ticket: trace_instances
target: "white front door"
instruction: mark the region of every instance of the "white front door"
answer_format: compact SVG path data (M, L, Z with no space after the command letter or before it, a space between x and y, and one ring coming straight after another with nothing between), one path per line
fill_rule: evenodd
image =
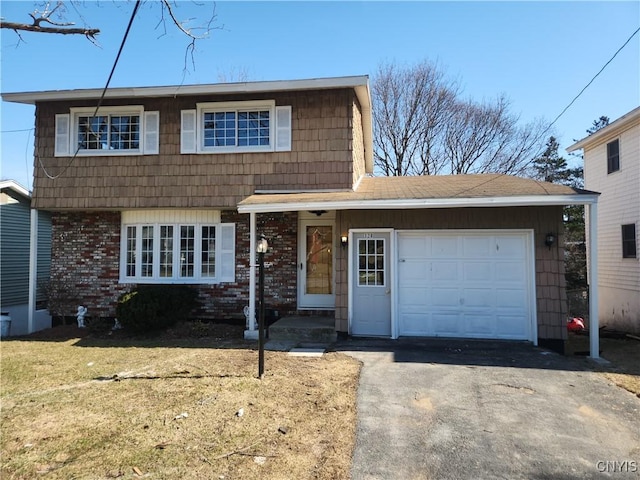
M391 336L391 294L390 255L390 232L360 232L353 234L352 245L352 256L353 262L351 270L352 274L353 304L351 331L352 335L375 336Z
M335 309L334 257L334 219L301 219L299 226L298 290L298 307L302 309Z

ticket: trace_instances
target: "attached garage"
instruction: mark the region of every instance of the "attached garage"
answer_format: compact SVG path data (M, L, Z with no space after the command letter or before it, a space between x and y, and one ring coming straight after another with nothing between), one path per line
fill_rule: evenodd
M499 174L401 177L362 177L353 189L348 191L257 194L242 201L237 210L252 215L251 238L256 236L255 218L260 213L293 211L334 216L335 327L338 332L355 336L394 338L405 336L522 340L562 351L567 337L567 310L564 262L563 205L587 205L590 224L590 236L595 237L597 193L545 182ZM593 280L590 284L590 321L597 327L597 293ZM591 329L590 348L593 358L598 356L598 329ZM595 244L589 243L589 256L597 258ZM592 268L589 273L591 281L597 272ZM549 235L555 239L550 244L546 239Z
M535 316L535 282L532 276L532 231L407 231L397 233L397 312L399 336L434 336L531 340L535 329L532 320Z

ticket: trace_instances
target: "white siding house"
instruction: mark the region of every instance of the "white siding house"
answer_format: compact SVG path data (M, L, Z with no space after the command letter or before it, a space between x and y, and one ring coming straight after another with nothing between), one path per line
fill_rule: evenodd
M601 192L598 204L598 227L597 231L598 257L599 310L601 325L629 332L640 333L640 253L638 248L640 236L640 106L597 132L579 141L568 148L569 152L582 149L584 153L584 176L586 189Z

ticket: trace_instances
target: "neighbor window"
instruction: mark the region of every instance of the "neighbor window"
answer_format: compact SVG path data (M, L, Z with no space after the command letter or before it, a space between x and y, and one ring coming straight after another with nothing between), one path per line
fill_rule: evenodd
M197 104L195 110L182 110L181 115L181 153L221 153L291 151L291 106L276 106L274 100L261 100L257 101L202 103Z
M102 107L97 110L93 107L70 108L70 114L56 114L55 119L55 156L66 156L155 154L159 154L159 111L144 111L143 106L121 106L119 107Z
M628 224L626 225L622 225L622 250L623 258L636 258L637 254L636 235L636 224Z
M155 283L218 283L224 281L233 281L235 274L235 224L217 223L164 223L159 219L159 223L148 223L122 224L122 250L121 281L126 282Z
M617 139L607 144L607 173L609 174L619 170L620 169L619 156L619 140Z

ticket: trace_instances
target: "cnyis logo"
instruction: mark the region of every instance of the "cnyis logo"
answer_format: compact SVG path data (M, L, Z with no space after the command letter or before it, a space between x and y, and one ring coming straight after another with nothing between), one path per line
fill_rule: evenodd
M631 460L633 461L598 461L596 465L597 470L602 473L636 473L640 471L638 462Z

